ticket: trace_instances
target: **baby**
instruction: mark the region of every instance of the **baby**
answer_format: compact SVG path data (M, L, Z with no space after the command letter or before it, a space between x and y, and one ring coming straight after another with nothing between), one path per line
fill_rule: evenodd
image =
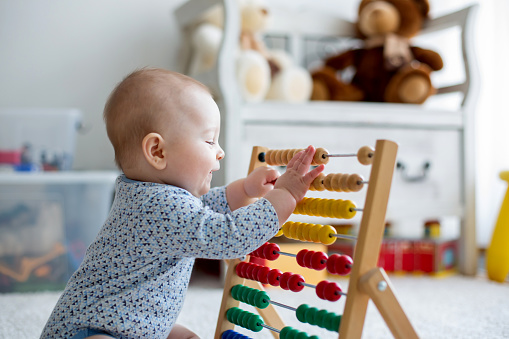
M224 259L241 257L255 250L276 234L280 226L286 221L305 194L314 178L323 170L323 165L308 171L315 151L312 145L298 154L289 162L286 173L280 176L276 170L268 167L258 168L246 177L224 187L210 188L212 174L220 168L219 162L225 155L218 143L220 128L220 112L209 91L204 85L184 75L161 69L142 69L129 75L114 89L105 106L104 115L108 135L115 151L115 161L123 172L116 182L116 195L109 215L97 237L88 249L81 265L70 279L43 331L41 338L163 338L174 339L199 338L191 331L175 323L183 304L195 258Z

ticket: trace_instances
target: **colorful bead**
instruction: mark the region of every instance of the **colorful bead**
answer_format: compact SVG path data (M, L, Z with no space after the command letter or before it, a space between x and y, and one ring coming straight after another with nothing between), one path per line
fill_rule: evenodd
M330 301L336 301L340 299L341 297L341 293L337 293L342 291L340 287L337 283L333 282L330 282L325 286L324 291L324 299Z
M293 292L301 292L304 287L304 285L302 283L306 282L305 281L303 276L298 274L292 274L288 280L288 288Z
M319 271L325 269L327 264L327 255L323 252L315 252L312 256L311 260L311 264L309 268L311 268Z
M320 242L326 245L330 245L336 241L336 238L332 235L336 234L336 231L334 227L330 225L325 225L319 230L318 237L320 241Z
M280 270L276 269L272 269L268 274L268 283L273 286L278 287L276 286L280 286L280 281L279 279L282 274L282 273Z

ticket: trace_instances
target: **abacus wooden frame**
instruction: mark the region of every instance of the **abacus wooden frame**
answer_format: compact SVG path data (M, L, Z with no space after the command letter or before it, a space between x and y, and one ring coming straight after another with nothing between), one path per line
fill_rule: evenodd
M339 331L340 338L361 338L368 302L371 298L374 302L395 338L419 338L416 333L398 301L394 293L394 289L389 279L382 268L377 268L377 263L384 231L385 219L391 184L396 161L397 144L388 140L376 140L375 154L370 175L366 198L355 251L353 268L351 273L346 303ZM230 260L226 275L222 301L215 334L216 339L221 338L221 334L228 329L233 329L235 325L226 320L226 312L229 308L238 306L239 302L231 297L230 292L231 288L237 284L243 284L247 286L264 290L260 283L238 277L235 272L235 268L241 259ZM285 326L274 307L270 305L265 309L257 309L261 316L268 325L280 329ZM268 148L255 146L252 153L249 172L260 166L267 166L259 158L259 154L268 150ZM280 337L273 332L275 338Z

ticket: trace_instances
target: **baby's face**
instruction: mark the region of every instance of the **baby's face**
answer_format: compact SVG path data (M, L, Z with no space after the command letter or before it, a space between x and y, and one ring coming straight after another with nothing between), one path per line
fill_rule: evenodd
M211 95L202 89L197 88L189 92L182 105L182 122L176 127L170 128L173 135L171 139L176 140L166 146L169 159L167 168L163 170L163 182L185 189L198 198L209 191L213 172L219 170L220 166L219 162L225 155L218 142L220 130L220 112Z

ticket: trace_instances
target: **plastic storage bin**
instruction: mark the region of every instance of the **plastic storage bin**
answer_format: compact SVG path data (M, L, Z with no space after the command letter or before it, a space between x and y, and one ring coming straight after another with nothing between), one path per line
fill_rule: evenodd
M0 166L9 166L18 171L33 170L70 170L73 164L76 140L76 134L82 123L82 114L78 109L68 108L0 108Z
M116 172L76 172L31 173L8 173L0 174L0 292L51 290L62 289L71 275L80 264L89 245L94 239L108 215L113 197Z

